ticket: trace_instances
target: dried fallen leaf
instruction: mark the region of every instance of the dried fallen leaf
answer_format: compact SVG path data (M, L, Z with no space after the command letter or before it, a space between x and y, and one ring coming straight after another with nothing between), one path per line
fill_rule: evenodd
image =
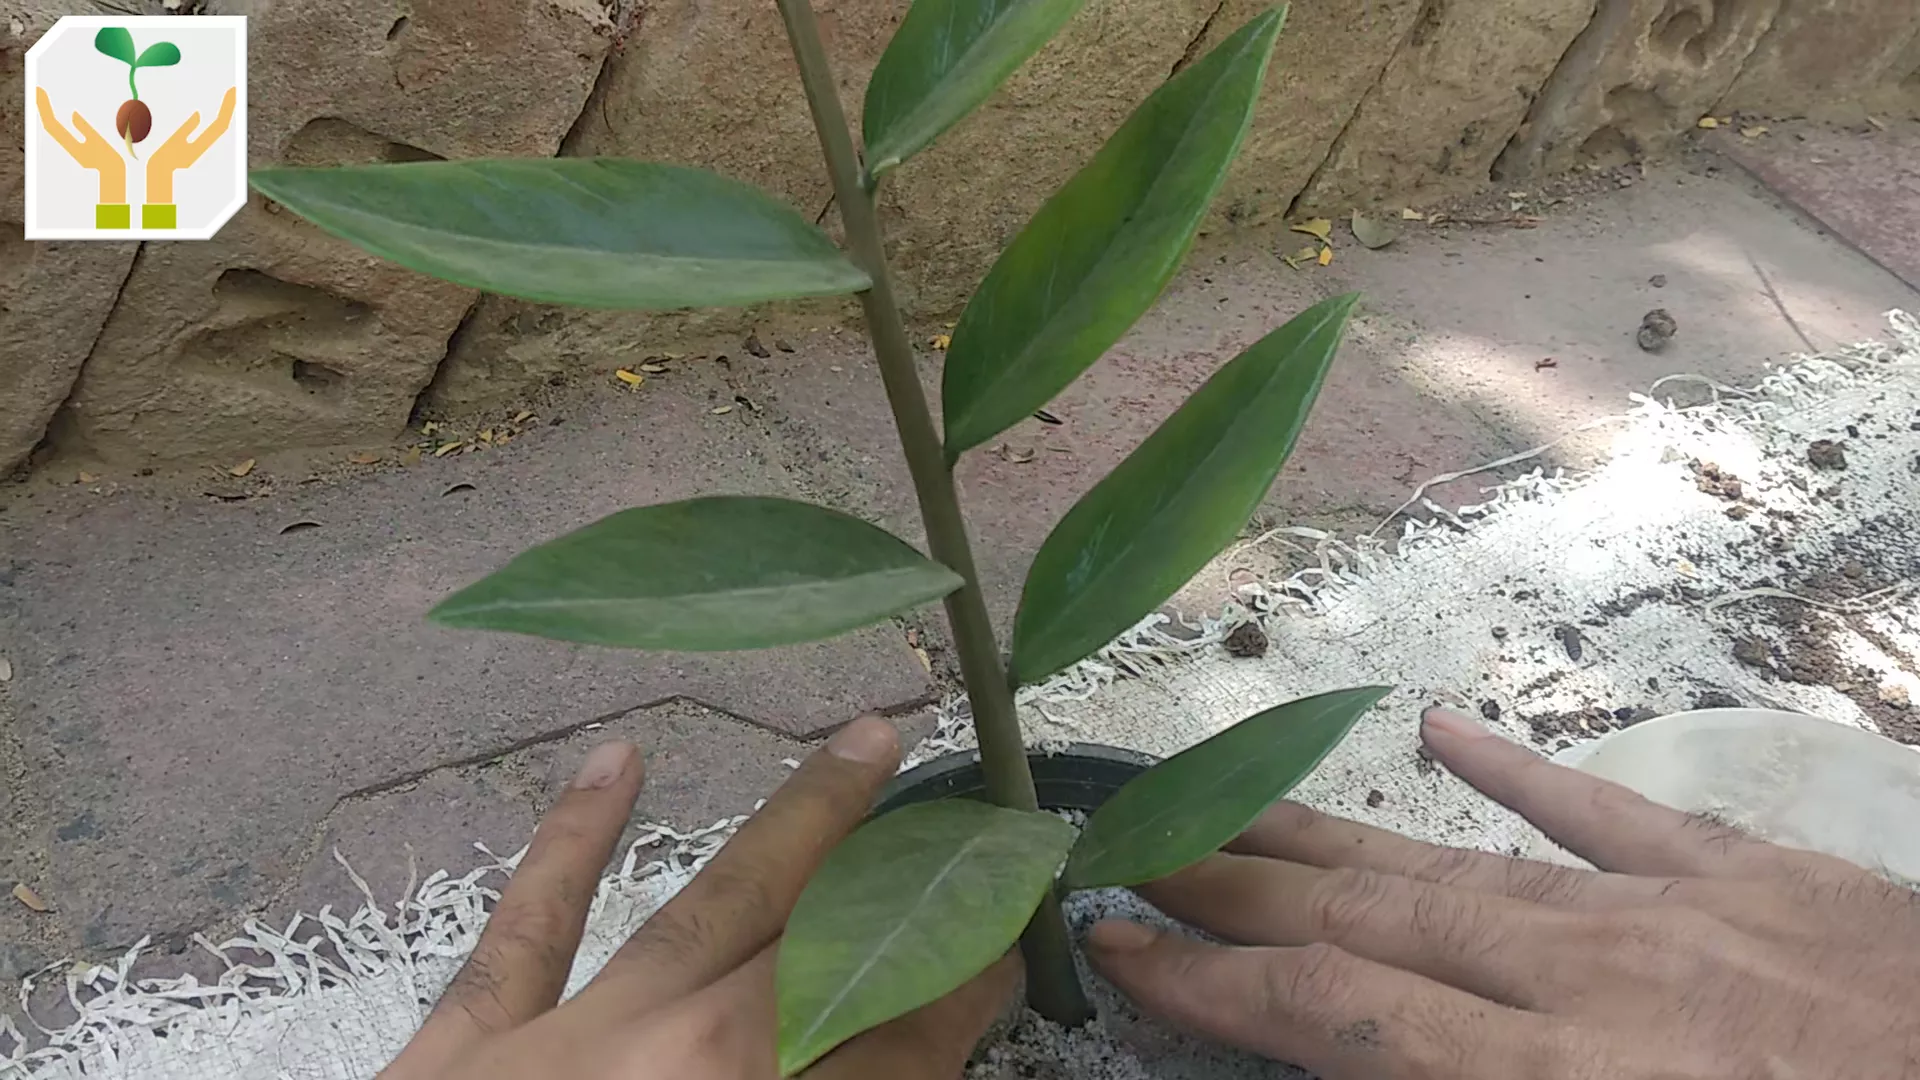
M522 410L515 415L510 422L514 424L523 424L534 416L533 410ZM647 365L642 365L643 371Z
M1331 220L1324 218L1314 218L1292 224L1290 230L1312 236L1324 243L1330 241L1332 226Z
M1356 210L1350 216L1350 228L1356 240L1366 248L1376 250L1392 244L1399 236L1399 229L1387 219L1371 217Z
M1707 116L1699 119L1696 125L1702 129L1713 129L1720 126L1720 121L1713 117Z
M1425 215L1415 209L1409 208L1404 208L1399 212L1402 219L1408 221L1422 221L1426 219Z
M1289 256L1283 257L1283 261L1292 269L1297 270L1316 259L1318 254L1318 248L1314 245L1308 245L1299 249Z
M1533 369L1537 371L1545 369L1558 368L1557 359L1551 357L1547 357L1536 361Z
M713 415L725 415L733 411L733 406L729 404L715 407L709 411Z
M1330 265L1333 260L1333 249L1329 246L1322 248L1316 261L1320 266L1324 267Z
M378 463L382 460L381 455L374 453L361 453L350 456L348 459L350 463L358 465L369 465Z
M495 432L491 429L485 429L480 432L478 437L481 442L491 444L495 438Z
M458 450L465 445L464 442L457 441L444 444L437 448L434 452L435 457L443 457Z
M649 362L638 365L638 371L649 374L661 374L669 371L665 364Z
M1035 459L1037 453L1032 450L1019 451L1014 449L1007 444L1003 443L996 448L999 455L1002 459L1015 464L1022 464L1029 463Z
M1515 190L1506 192L1507 197L1511 199L1524 199L1528 197L1529 193L1523 190Z
M460 482L447 487L442 493L442 497L465 491L473 491L478 489L472 483L464 482Z
M911 647L914 653L926 672L930 674L932 670L932 666L930 656L925 648L915 647Z
M37 913L48 913L53 910L36 892L24 883L19 883L14 886L12 893L15 899L31 910Z
M238 478L244 477L251 473L257 464L255 459L250 458L229 468L227 472L232 476Z
M99 478L98 474L91 473L83 470L77 473L77 482L83 484L91 484L97 482Z
M616 370L614 374L617 379L628 386L636 389L644 383L645 376L630 370L624 368Z
M750 333L743 344L746 351L751 355L757 358L768 358L770 353L757 337L757 333Z
M321 528L321 522L310 520L300 520L285 525L278 531L281 535Z
M942 333L934 336L930 340L931 346L936 350L941 351L945 351L950 347L951 341L951 334Z
M1864 118L1867 123L1876 129L1884 131L1887 126L1884 121L1870 115Z
M410 448L401 455L400 461L403 466L410 466L418 463L422 457L422 447L415 446Z
M1765 135L1770 129L1765 125L1753 125L1755 126L1744 127L1740 129L1740 133L1743 138L1752 139Z
M0 682L6 682L11 681L13 674L11 662L4 657L0 657Z
M1061 425L1064 421L1056 415L1045 409L1035 410L1032 416L1044 423L1051 425Z

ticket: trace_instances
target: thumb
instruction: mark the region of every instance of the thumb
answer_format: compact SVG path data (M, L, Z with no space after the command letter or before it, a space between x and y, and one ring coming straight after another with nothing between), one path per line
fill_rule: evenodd
M1005 1009L1018 981L1021 970L1018 952L1011 952L993 966L949 995L866 1033L840 1047L804 1073L805 1080L868 1080L877 1076L894 1080L958 1080L980 1038Z

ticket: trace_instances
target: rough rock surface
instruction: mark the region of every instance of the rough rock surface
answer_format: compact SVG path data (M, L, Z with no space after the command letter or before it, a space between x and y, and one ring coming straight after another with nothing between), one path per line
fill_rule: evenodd
M1888 4L1880 0L1785 0L1766 35L1760 40L1718 108L1724 111L1746 111L1769 115L1796 115L1835 120L1857 120L1865 113L1870 99L1905 89L1912 110L1920 113L1920 20L1913 5Z
M114 462L217 458L263 447L321 446L385 440L401 430L475 293L382 263L255 198L212 243L150 245L139 259L54 431L57 444ZM261 5L225 0L207 10L251 16L250 157L253 164L311 164L552 153L582 107L607 47L609 25L597 8L548 2L418 0L402 10L383 0Z
M1604 0L1550 77L1521 128L1496 163L1494 177L1515 180L1587 165L1610 166L1660 153L1697 124L1721 98L1780 9L1783 0Z
M1539 0L1531 4L1471 3L1426 5L1391 62L1363 101L1301 199L1302 208L1337 216L1354 207L1368 209L1387 200L1417 206L1474 192L1487 184L1491 165L1521 123L1537 89L1545 83L1569 45L1590 20L1596 0Z

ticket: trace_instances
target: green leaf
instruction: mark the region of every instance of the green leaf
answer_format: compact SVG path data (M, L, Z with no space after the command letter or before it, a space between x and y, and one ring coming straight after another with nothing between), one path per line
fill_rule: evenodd
M136 61L135 46L130 32L124 27L104 27L96 33L94 44L97 51L132 66Z
M1127 783L1092 816L1073 849L1062 881L1076 889L1131 886L1158 880L1209 856L1246 829L1265 809L1303 780L1391 688L1375 686L1332 692L1284 704L1255 715L1162 762Z
M1048 41L1083 4L1085 0L915 0L874 71L865 95L863 122L869 172L876 177L918 152L984 101L1015 70Z
M903 807L860 828L830 854L796 902L780 942L776 982L779 1019L778 1054L781 1075L791 1077L849 1038L942 997L987 968L1012 945L1051 886L1076 833L1072 826L1053 814L1005 809L964 798Z
M1114 470L1072 507L1043 543L1029 571L1014 624L1012 672L1017 684L1031 684L1095 652L1170 597L1233 539L1258 506L1295 443L1338 346L1357 294L1350 294L1316 304L1229 361Z
M613 158L558 158L399 163L324 169L266 169L252 173L252 186L328 231L396 263L457 283L537 301L590 307L663 309L748 304L771 300L862 291L871 281L818 230L789 207L749 185L699 169Z
M821 639L868 624L945 595L961 585L961 577L876 526L835 511L787 499L723 495L629 509L521 553L496 573L454 594L432 610L430 619L449 626L507 631L587 644L659 650L708 651L752 649Z
M159 42L143 50L133 64L135 68L170 66L177 65L181 60L181 53L177 46L169 42Z
M1052 197L1005 250L967 306L952 335L943 375L945 435L949 458L986 441L1041 407L1109 349L1155 301L1179 266L1247 130L1284 11L1274 8L1259 16L1154 92L1083 169Z

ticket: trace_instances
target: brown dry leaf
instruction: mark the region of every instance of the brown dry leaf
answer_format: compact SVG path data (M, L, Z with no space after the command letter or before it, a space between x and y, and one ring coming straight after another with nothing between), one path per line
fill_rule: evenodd
M510 422L514 424L523 424L534 416L533 410L522 410L516 414Z
M1299 249L1291 255L1282 258L1291 269L1298 270L1303 266L1317 258L1318 250L1316 246L1310 245Z
M370 465L378 463L382 460L381 455L374 453L362 453L353 455L348 458L349 463L359 465Z
M1321 249L1316 261L1320 266L1324 267L1330 265L1333 260L1333 249L1329 246Z
M931 674L932 668L930 656L924 648L916 647L912 647L912 650L927 673Z
M1399 228L1387 219L1371 217L1356 210L1350 216L1350 228L1356 240L1366 248L1375 250L1386 247L1399 238Z
M1004 460L1016 464L1023 464L1032 462L1036 456L1036 452L1030 449L1022 451L1014 449L1007 444L1003 443L997 447L997 451Z
M77 473L77 482L81 484L91 484L97 482L99 478L98 474L91 473L83 470Z
M733 411L733 406L729 404L715 407L710 410L712 415L725 415Z
M661 374L668 371L666 365L658 363L649 362L638 365L638 370L643 373L650 374Z
M410 466L418 463L422 457L422 447L415 446L410 448L402 454L400 461L403 466Z
M1740 133L1743 138L1752 139L1765 135L1770 129L1765 125L1753 125L1755 126L1744 127L1740 129Z
M481 441L487 443L492 443L495 438L494 430L489 428L481 431L478 436Z
M13 897L29 909L37 913L50 913L53 909L32 889L24 883L17 883L12 890Z
M441 429L442 425L437 422L430 421L422 424L421 429L422 435L432 435Z
M1332 223L1330 219L1322 218L1314 218L1292 224L1289 230L1311 236L1325 243L1330 241Z
M636 389L644 383L645 376L630 370L623 368L614 372L616 379L629 386Z
M1697 126L1702 129L1714 129L1719 127L1721 122L1717 119L1710 116L1699 118Z
M4 657L0 657L0 683L11 681L13 674L11 662Z
M229 468L227 472L232 476L238 478L244 477L251 473L257 464L255 459L250 458Z
M1864 118L1868 124L1878 130L1885 131L1887 126L1885 122L1873 116L1870 115Z
M434 451L434 457L443 457L458 450L466 443L457 441L447 443L442 445Z
M1422 221L1426 219L1425 215L1415 209L1409 208L1404 208L1399 212L1402 219L1408 221Z
M946 351L951 345L951 334L942 333L934 336L930 340L930 344L935 350L942 351Z

